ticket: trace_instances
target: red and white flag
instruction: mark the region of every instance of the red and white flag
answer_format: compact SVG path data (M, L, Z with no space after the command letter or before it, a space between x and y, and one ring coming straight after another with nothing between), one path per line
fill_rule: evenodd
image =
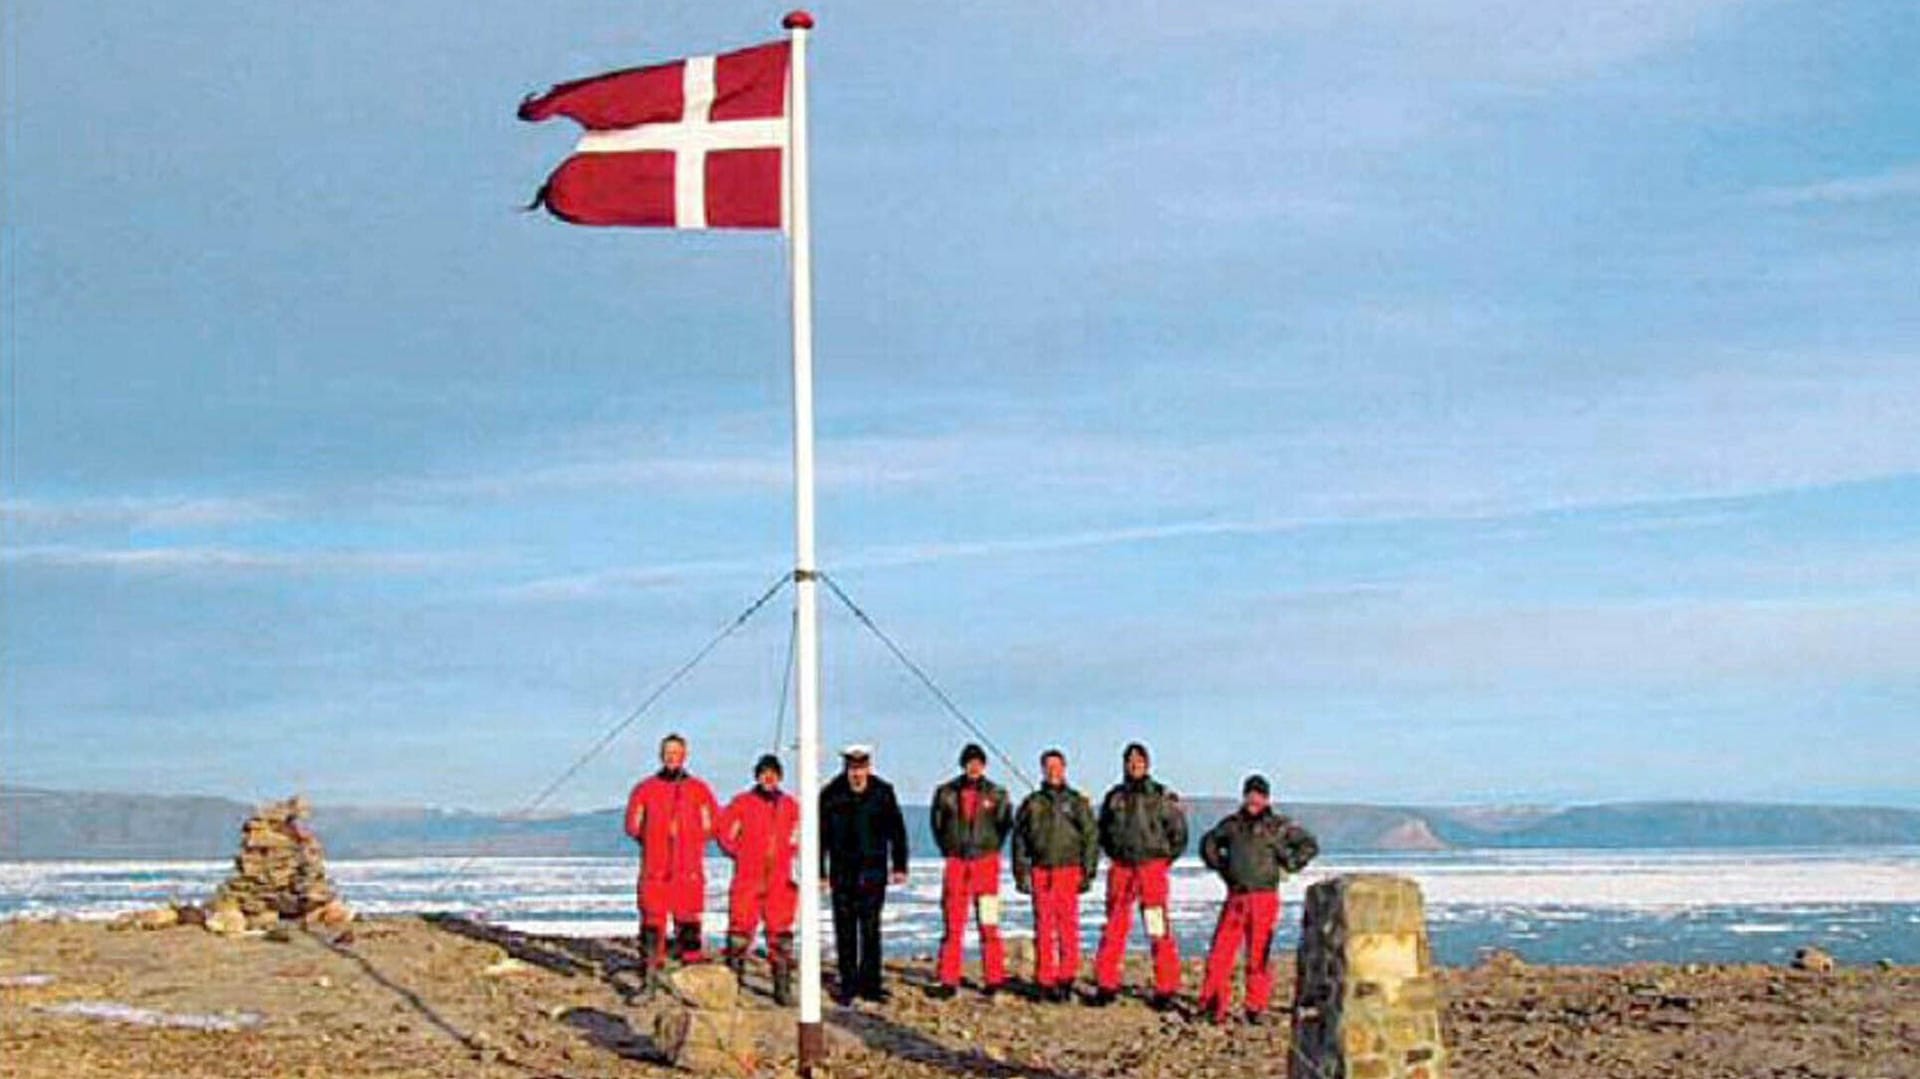
M714 56L700 56L568 82L524 101L517 112L521 120L542 121L557 115L571 118L587 129L572 153L551 175L534 200L560 218L577 224L702 228L782 228L784 223L784 154L788 144L787 106L791 44L783 40Z

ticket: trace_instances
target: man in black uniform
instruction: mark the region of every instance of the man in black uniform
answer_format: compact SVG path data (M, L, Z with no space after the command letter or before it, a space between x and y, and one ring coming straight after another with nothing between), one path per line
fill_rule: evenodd
M905 823L892 786L872 773L870 746L851 745L842 750L843 771L820 792L822 880L831 890L839 978L835 1001L844 1006L857 997L876 1002L888 999L881 980L881 917L888 884L902 884L907 880L908 842Z

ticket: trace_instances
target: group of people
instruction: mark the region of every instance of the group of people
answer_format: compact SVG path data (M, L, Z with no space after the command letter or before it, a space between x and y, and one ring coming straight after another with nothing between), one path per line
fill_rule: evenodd
M1142 917L1152 962L1151 1005L1170 1009L1181 987L1180 960L1168 910L1169 870L1190 844L1187 819L1178 795L1152 778L1147 747L1133 742L1123 751L1122 778L1095 805L1068 782L1065 753L1053 748L1041 755L1042 783L1015 805L1007 790L987 777L987 753L971 743L959 754L960 773L933 791L929 823L943 863L942 894L944 929L930 995L951 998L961 986L965 934L971 920L979 936L983 992L994 995L1008 984L1000 895L1003 850L1010 848L1014 886L1032 901L1035 936L1034 983L1042 999L1070 1002L1081 963L1080 899L1095 884L1100 858L1107 857L1105 920L1094 963L1095 984L1085 1003L1103 1007L1116 999L1136 907ZM691 963L705 959L701 920L706 845L710 838L734 861L724 961L739 974L757 933L764 935L775 1001L791 1000L800 816L798 802L782 790L782 763L770 754L755 763L754 784L721 808L706 783L687 772L687 740L670 734L660 744L661 769L632 788L625 829L642 847L637 895L640 951L650 974L662 970L670 956ZM881 968L881 918L888 888L907 881L909 844L904 816L892 786L873 773L871 746L851 744L841 751L842 771L819 792L821 882L830 892L838 963L837 1002L888 999ZM1200 1011L1223 1023L1232 1017L1233 971L1243 949L1246 963L1244 1013L1249 1022L1263 1022L1272 988L1268 959L1279 911L1279 884L1311 861L1319 849L1312 834L1273 808L1268 780L1253 774L1243 783L1241 807L1201 836L1198 854L1228 887L1199 994Z

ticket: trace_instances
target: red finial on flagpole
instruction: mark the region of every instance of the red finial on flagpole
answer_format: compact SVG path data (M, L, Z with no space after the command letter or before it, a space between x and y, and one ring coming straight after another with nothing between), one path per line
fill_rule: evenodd
M783 28L790 30L799 29L811 30L815 24L813 16L804 9L795 9L784 16L782 24Z

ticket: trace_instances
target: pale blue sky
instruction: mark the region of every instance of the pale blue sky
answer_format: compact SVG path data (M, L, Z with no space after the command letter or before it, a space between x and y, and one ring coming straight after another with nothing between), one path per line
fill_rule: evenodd
M1087 785L1106 782L1127 739L1154 743L1163 775L1190 792L1227 792L1257 766L1290 798L1443 801L1720 797L1920 803L1920 10L1910 3L1690 0L1301 3L819 4L813 81L823 562L1022 759L1061 742ZM513 119L521 95L570 77L773 38L780 9L685 3L78 4L17 0L4 9L4 536L0 536L0 779L44 785L501 807L522 803L789 563L784 257L775 236L578 229L518 211L574 134ZM731 787L770 738L787 616L770 611L555 800L579 808L616 802L668 724L695 735L695 764ZM915 791L948 773L961 736L847 617L828 614L828 735L877 741L882 771Z

